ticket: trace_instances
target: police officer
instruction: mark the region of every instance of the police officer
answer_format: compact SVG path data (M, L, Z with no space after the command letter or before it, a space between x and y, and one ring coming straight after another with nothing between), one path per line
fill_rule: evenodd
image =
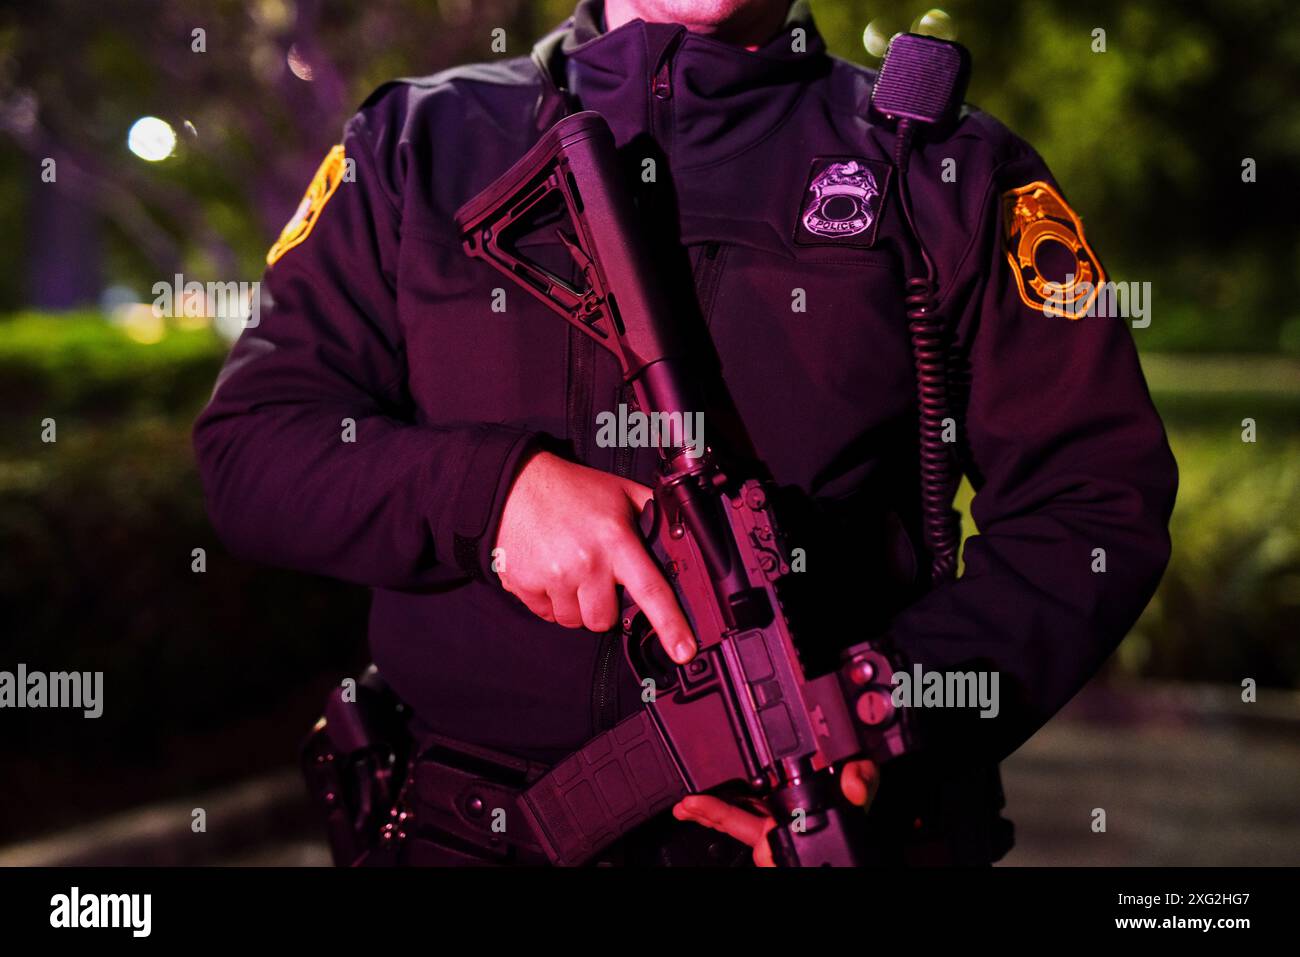
M532 760L552 763L641 706L640 690L618 652L616 585L637 598L673 659L688 661L696 641L634 526L657 458L652 450L602 447L595 439L595 416L626 401L614 359L462 251L452 216L572 108L602 112L638 176L644 206L665 217L752 445L775 479L811 502L807 549L825 623L852 643L876 635L904 661L931 671L980 669L1000 675L997 717L972 721L935 713L915 752L881 769L856 761L842 776L845 793L859 805L878 795L869 818L879 859L915 863L990 863L1010 845L995 768L1093 676L1149 600L1165 565L1176 469L1122 320L1043 308L1048 297L1086 307L1106 276L1063 194L1035 152L988 115L968 107L955 127L917 146L907 175L917 222L937 268L937 309L948 324L963 390L957 447L977 493L961 579L931 581L917 478L917 391L902 290L918 256L898 202L893 136L867 109L875 74L829 56L802 0L582 0L573 17L524 56L383 85L352 119L269 256L263 318L237 341L194 437L213 523L233 553L371 586L370 647L381 674L416 715L417 733L437 733ZM689 797L640 836L647 862L731 861L736 844L695 840L719 831L766 863L765 816L738 802ZM541 237L535 254L566 256L558 240Z

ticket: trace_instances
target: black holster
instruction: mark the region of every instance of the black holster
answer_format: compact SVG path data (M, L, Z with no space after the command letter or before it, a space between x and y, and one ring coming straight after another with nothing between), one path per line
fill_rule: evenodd
M548 768L485 748L430 734L415 737L409 710L383 682L373 664L359 679L331 691L323 713L302 747L302 767L313 802L321 812L336 866L461 866L547 863L545 855L526 827L516 801L524 789Z
M301 765L313 803L322 812L335 865L339 866L365 865L378 848L381 832L395 820L393 812L406 777L411 757L410 712L382 680L373 665L354 682L346 682L329 693L322 717L316 722L301 749Z

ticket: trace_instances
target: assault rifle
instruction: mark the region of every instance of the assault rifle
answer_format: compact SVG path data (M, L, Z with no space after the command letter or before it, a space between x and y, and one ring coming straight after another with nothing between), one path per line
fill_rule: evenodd
M558 864L578 863L683 792L699 793L740 784L761 798L778 824L768 835L776 863L782 866L850 866L859 862L860 843L853 835L864 814L846 804L835 775L836 765L858 755L881 761L903 752L905 716L892 705L892 667L886 656L869 642L847 648L836 671L809 678L800 661L800 645L781 602L782 583L792 572L771 483L714 439L704 449L660 448L661 465L640 525L648 545L675 591L699 643L699 654L683 667L668 661L643 614L629 603L622 616L626 657L639 679L651 681L656 694L643 713L602 736L525 795L524 805L548 855ZM465 251L498 269L616 357L642 411L678 421L704 410L718 383L702 381L697 364L688 363L686 330L669 305L622 174L612 133L601 115L583 111L560 120L524 157L455 215ZM516 240L536 223L558 221L558 236L576 265L576 282L526 255Z

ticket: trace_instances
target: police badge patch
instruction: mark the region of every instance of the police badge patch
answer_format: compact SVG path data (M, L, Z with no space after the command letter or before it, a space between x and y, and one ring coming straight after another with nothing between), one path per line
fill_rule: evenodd
M818 157L813 162L795 228L794 241L797 245L845 245L866 248L873 245L888 186L891 169L889 164L856 157Z
M336 145L329 152L314 176L294 215L286 225L266 256L267 265L272 266L287 252L304 241L312 230L323 208L344 178L348 166L343 145Z
M1006 255L1017 282L1021 299L1030 308L1048 315L1078 319L1088 313L1106 279L1099 262L1085 239L1081 220L1052 185L1043 181L1036 181L1003 193L1002 208Z

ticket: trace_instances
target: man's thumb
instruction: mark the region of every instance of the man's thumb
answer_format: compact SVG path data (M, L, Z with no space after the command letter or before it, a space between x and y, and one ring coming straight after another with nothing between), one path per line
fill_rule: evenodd
M645 506L653 497L653 489L631 480L624 480L624 490L628 497L637 507L638 511L643 510Z

